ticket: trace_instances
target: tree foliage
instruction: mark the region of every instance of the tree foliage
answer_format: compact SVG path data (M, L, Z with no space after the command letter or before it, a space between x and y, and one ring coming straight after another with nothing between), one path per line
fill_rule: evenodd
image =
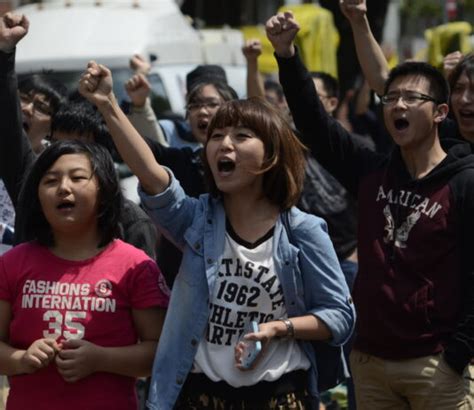
M464 0L464 5L465 9L470 11L474 11L474 0Z
M443 10L444 0L403 0L401 11L406 17L417 18L421 17L424 18L442 18L443 14ZM474 0L468 0L466 1L474 2Z

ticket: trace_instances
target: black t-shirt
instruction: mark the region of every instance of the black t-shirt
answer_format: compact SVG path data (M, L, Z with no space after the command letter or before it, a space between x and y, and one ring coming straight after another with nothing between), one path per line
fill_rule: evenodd
M302 211L324 218L328 225L328 231L339 259L342 260L348 257L353 252L357 245L357 235L356 202L342 185L317 162L312 156L308 155L305 173L304 188L298 206Z

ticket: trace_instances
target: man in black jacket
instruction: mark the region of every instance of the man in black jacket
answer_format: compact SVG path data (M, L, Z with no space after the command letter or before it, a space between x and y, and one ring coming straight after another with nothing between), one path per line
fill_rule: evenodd
M290 12L272 17L267 23L267 34L274 47L280 71L280 80L296 125L304 142L319 162L340 181L342 185L358 199L358 239L359 269L353 293L358 315L355 344L351 360L358 409L431 409L472 408L461 376L474 352L474 263L470 243L474 227L474 159L469 144L445 141L440 143L438 127L448 113L448 87L442 75L426 63L406 63L392 70L386 83L383 97L385 125L397 147L390 156L372 152L359 144L325 111L309 74L301 62L293 41L299 28Z

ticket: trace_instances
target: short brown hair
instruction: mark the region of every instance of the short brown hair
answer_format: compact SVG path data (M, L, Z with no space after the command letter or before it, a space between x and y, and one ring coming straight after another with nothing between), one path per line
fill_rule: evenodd
M207 132L207 142L215 129L220 128L241 126L250 129L263 141L265 152L265 160L261 171L264 175L263 182L263 191L265 196L282 210L288 209L298 202L302 189L304 177L305 161L304 152L305 148L297 138L288 123L275 108L259 96L245 100L231 100L221 106L209 124ZM203 160L206 178L209 186L209 191L212 195L219 196L220 192L216 185L207 160L205 147L203 151Z

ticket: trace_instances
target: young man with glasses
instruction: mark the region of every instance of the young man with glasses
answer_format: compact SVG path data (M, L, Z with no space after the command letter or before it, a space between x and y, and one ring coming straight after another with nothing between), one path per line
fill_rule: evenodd
M355 385L358 409L469 409L473 406L463 385L462 374L474 352L474 263L471 240L474 229L474 158L469 145L458 141L441 146L438 127L448 113L448 87L441 73L426 63L405 63L392 70L384 86L384 122L397 147L389 157L364 149L325 111L309 74L301 62L293 41L299 28L290 12L272 17L267 23L267 34L275 49L280 71L280 80L296 125L303 141L320 163L338 179L358 200L358 242L359 270L353 291L358 317L354 349L351 355L351 367Z

